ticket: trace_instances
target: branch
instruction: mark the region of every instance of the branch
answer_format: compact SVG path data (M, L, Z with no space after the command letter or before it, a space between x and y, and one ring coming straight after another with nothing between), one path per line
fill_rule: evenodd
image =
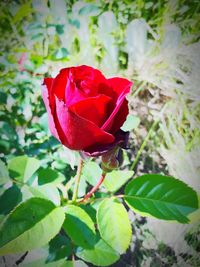
M79 164L77 169L77 173L75 179L75 184L73 193L72 202L76 202L76 201L78 194L78 190L80 181L81 175L83 165L83 161L84 160L80 159Z
M107 173L103 173L100 179L96 185L88 192L80 202L83 202L91 197L93 193L94 193L98 190L100 186L103 182L105 178L106 174Z

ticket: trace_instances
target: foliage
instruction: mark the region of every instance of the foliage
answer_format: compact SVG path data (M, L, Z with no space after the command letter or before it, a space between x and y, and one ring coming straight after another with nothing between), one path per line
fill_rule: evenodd
M2 46L0 52L1 61L0 68L0 135L0 204L0 251L1 255L26 251L43 247L45 252L42 257L30 263L23 262L21 266L72 266L74 257L75 266L87 266L85 261L98 266L107 266L121 260L134 244L134 264L139 267L147 260L146 255L152 258L153 266L160 264L159 260L169 247L159 245L156 252L146 249L143 245L146 234L138 223L140 217L130 211L128 207L138 214L183 223L198 221L199 215L198 195L193 189L199 191L199 111L199 76L197 72L199 68L199 1L189 2L184 0L172 1L59 1L59 5L54 1L23 1L1 1L1 16L0 35ZM107 174L99 190L88 201L80 202L87 191L97 183L102 173L99 162L94 160L86 162L83 168L76 203L71 201L74 189L76 164L80 158L77 152L72 152L62 146L50 135L47 124L47 117L41 97L41 84L44 76L55 75L61 67L86 64L99 68L108 75L122 75L131 79L134 83L132 94L129 98L131 112L122 128L131 132L130 141L130 150L123 152L125 160L124 169L113 171ZM156 149L165 160L166 168L157 171L163 175L143 174L153 172L148 160L148 167L140 170L140 158L146 152L148 159ZM184 239L198 252L197 229L194 233L190 231ZM157 121L144 143L143 129L148 130L153 121ZM134 108L137 102L145 101L149 111L145 115L141 106ZM198 257L187 257L186 262L198 266ZM172 259L167 262L172 265L175 257L171 252ZM163 103L167 101L167 108L162 110ZM130 214L136 218L133 224ZM137 242L132 242L137 235ZM134 171L129 169L134 165Z
M22 156L11 159L8 165L8 173L13 184L0 196L3 203L1 214L4 215L2 226L0 232L1 239L0 250L1 255L23 252L41 247L50 241L50 249L53 244L51 238L68 238L72 241L67 242L66 253L63 252L62 242L57 244L56 255L51 256L52 250L46 260L55 261L61 258L69 258L71 253L75 253L79 258L97 265L103 266L107 266L118 260L120 255L126 251L130 244L132 234L130 221L127 212L120 199L126 201L128 205L137 212L147 215L150 214L160 219L175 220L182 223L186 223L190 220L189 215L198 210L198 200L197 195L194 190L182 182L171 177L156 175L145 175L130 181L126 186L125 191L125 195L115 195L109 193L118 190L118 187L113 190L105 192L103 198L96 195L84 203L84 199L75 199L75 202L70 200L65 193L63 194L57 189L67 190L66 181L63 181L62 176L54 170L46 169L38 169L38 163L36 159ZM113 177L126 175L126 171L114 171L107 175ZM51 175L45 184L42 183L43 179L43 175ZM29 171L30 162L33 168ZM73 244L73 249L69 249L71 245L70 242ZM130 179L131 172L126 176ZM4 166L4 173L6 173L6 166ZM97 201L98 205L94 206ZM122 183L126 182L127 178Z

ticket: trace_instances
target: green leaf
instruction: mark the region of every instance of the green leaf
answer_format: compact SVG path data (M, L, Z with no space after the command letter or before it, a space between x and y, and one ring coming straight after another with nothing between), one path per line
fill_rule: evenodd
M78 193L78 197L83 197L86 193L87 184L84 178L85 177L82 177L79 184Z
M22 201L22 194L19 188L15 185L13 185L13 186L9 188L5 191L4 192L0 197L0 204L1 202L0 210L0 214L4 214L5 215L7 214L14 209L14 207Z
M69 257L69 256L71 253L71 242L68 237L64 236L60 234L55 237L49 242L49 254L47 260L47 262L57 261L61 259Z
M97 212L97 220L98 228L102 238L106 241L108 245L109 245L120 254L124 253L127 249L129 246L131 239L132 232L131 230L131 226L126 209L124 207L117 199L105 199L100 205Z
M19 156L9 160L8 165L9 172L11 177L16 180L23 183L23 182L27 182L29 178L33 175L40 166L40 162L37 159L28 157L26 156Z
M105 185L106 189L110 192L115 192L119 190L133 175L135 173L132 171L127 171L115 170L111 172L106 174L106 177L103 184Z
M0 185L2 185L8 182L9 180L9 176L8 171L6 166L2 160L0 160Z
M72 19L70 17L68 21L70 22L68 23L74 26L78 29L80 28L80 21L76 19Z
M95 245L93 249L85 249L79 248L79 249L76 254L77 256L85 261L89 262L97 266L108 266L119 260L119 254L108 245L104 240L100 239Z
M41 116L40 117L38 122L42 128L45 132L47 135L49 133L48 120L48 115L49 114L45 113Z
M7 215L0 215L0 229L6 219Z
M66 218L63 227L67 234L73 241L75 244L84 248L90 248L94 246L96 237L94 224L91 219L89 215L82 209L81 208L74 205L67 205L65 208L66 214Z
M85 164L83 168L82 175L88 183L94 186L95 186L99 179L100 179L102 172L102 171L98 164L94 162L89 162Z
M196 211L192 213L188 216L190 223L194 223L198 222L199 224L200 218L200 209L196 210Z
M29 191L31 192L34 197L38 197L48 199L52 201L56 206L60 205L60 195L58 190L55 185L51 184L44 184L46 185L31 187L29 187Z
M99 9L97 5L91 4L85 4L79 11L79 15L90 15L88 14L95 16L98 14L100 10Z
M131 131L135 129L139 126L140 122L140 119L136 116L129 114L126 119L126 120L121 128L124 131Z
M65 264L64 264L60 267L88 267L88 265L87 265L82 261L78 260L76 261L66 261Z
M95 224L96 222L96 209L95 209L91 206L93 205L87 204L88 205L82 204L80 206L90 217Z
M20 263L20 267L73 267L73 265L70 264L72 263L71 261L67 261L64 259L59 260L54 262L46 263L45 262L45 258L39 258L41 259L33 260L32 262L24 263L23 261L21 265ZM74 265L74 267L75 266L77 265Z
M57 49L53 55L53 59L59 60L62 59L66 58L69 54L68 50L65 48L61 48Z
M196 192L186 184L179 180L169 176L164 176L156 174L148 174L134 179L126 186L125 191L125 198L126 202L134 211L139 212L143 216L147 216L151 215L159 219L170 220L175 220L181 223L189 223L188 215L198 209L198 200Z
M56 32L60 35L64 33L64 25L62 24L57 24L56 27Z
M65 178L63 174L57 171L53 170L49 168L43 169L45 168L41 168L38 172L38 184L41 185L47 184L50 183L56 184L56 185L61 183L65 181Z
M4 224L2 226L0 230L0 255L10 254L15 253L23 252L37 248L41 247L49 242L59 231L63 223L65 217L64 213L63 208L57 207L51 202L47 200L38 198L31 198L17 207L8 217Z
M0 92L0 104L6 104L7 102L7 97L8 95L4 92ZM0 66L1 68L1 63Z
M21 5L18 10L14 17L13 18L13 22L14 24L18 22L24 18L25 17L29 15L33 10L30 5L30 3L26 3L26 4Z

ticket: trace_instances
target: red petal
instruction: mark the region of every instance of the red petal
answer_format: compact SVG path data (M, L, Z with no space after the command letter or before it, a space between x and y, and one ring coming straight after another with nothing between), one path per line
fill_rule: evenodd
M59 99L64 101L65 97L65 92L67 83L70 70L70 68L63 68L58 75L54 78L54 82L53 82L51 90L51 94L53 95L55 94L58 98Z
M129 112L128 106L128 102L125 98L120 108L116 114L116 116L114 118L112 126L110 130L108 131L111 133L116 133L114 132L118 131L125 121L127 116Z
M44 78L44 83L47 87L49 94L51 91L51 90L53 82L54 79L52 78Z
M83 66L79 66L73 69L73 78L76 83L76 86L81 90L88 96L95 96L98 94L98 90L99 86L103 83L106 83L106 79L102 73L97 69L90 67L91 66L81 65Z
M54 120L53 115L52 108L50 104L49 95L49 91L53 82L53 78L46 78L44 82L46 84L42 85L42 95L45 106L47 111L49 124L50 130L53 136L60 140L58 134L57 129L56 129Z
M127 79L123 78L116 77L108 79L107 80L108 84L112 87L113 91L117 94L118 97L122 95L122 92L125 96L126 95L130 92L130 89L133 83Z
M74 67L70 68L69 77L66 85L65 98L65 103L69 106L74 104L84 99L86 99L90 97L93 97L98 95L98 89L101 84L107 80L105 78L99 70L93 68L88 66L82 65L83 66Z
M71 149L76 150L82 150L94 144L106 144L111 143L115 140L114 136L110 134L105 132L92 122L85 119L70 111L68 108L64 103L65 102L59 101L56 97L56 110L58 122L64 134L65 138L62 142L64 145Z
M115 107L108 119L101 128L106 131L111 131L111 127L113 132L117 130L121 127L127 115L128 104L125 100L125 98L126 96L130 91L132 84L129 80L121 78L110 78L112 79L108 79L108 82L113 89L117 96ZM124 115L121 113L125 112L125 114ZM123 107L121 111L122 104L123 106ZM120 114L117 116L118 112ZM119 122L116 121L119 119ZM125 102L125 104L123 104L124 102L124 100ZM115 125L114 123L115 120Z
M72 111L79 116L83 118L92 122L98 126L101 127L103 124L107 119L109 114L108 113L108 105L111 100L113 100L109 97L104 95L97 95L99 96L95 97L88 98L75 104L71 106L70 107L71 112Z
M85 94L80 90L76 87L76 85L73 81L71 75L70 75L67 81L67 83L65 91L65 102L68 107L71 105L72 105L86 98Z

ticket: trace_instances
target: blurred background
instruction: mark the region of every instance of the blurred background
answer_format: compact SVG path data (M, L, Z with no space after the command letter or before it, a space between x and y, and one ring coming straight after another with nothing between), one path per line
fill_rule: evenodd
M49 133L47 122L47 115L41 97L41 85L44 76L55 76L61 68L84 64L99 68L107 77L120 76L130 78L134 83L129 99L130 115L123 129L131 131L129 148L125 154L125 161L124 168L134 170L136 176L145 173L160 173L172 175L184 181L200 193L200 41L200 1L178 0L166 1L162 0L136 1L124 0L98 1L50 0L42 1L36 0L28 1L24 0L8 1L2 0L0 4L0 37L1 41L0 56L0 86L0 153L1 165L11 158L17 155L23 155L34 156L41 160L43 166L49 166L61 172L67 177L74 175L78 155L61 146ZM130 249L121 258L120 262L112 266L200 266L200 258L198 252L200 248L200 224L187 225L173 224L153 219L142 218L130 212L130 217L133 222L133 239ZM16 266L16 257L1 257L0 266ZM29 254L25 259L30 261L41 254L37 251ZM0 195L4 189L0 187Z

